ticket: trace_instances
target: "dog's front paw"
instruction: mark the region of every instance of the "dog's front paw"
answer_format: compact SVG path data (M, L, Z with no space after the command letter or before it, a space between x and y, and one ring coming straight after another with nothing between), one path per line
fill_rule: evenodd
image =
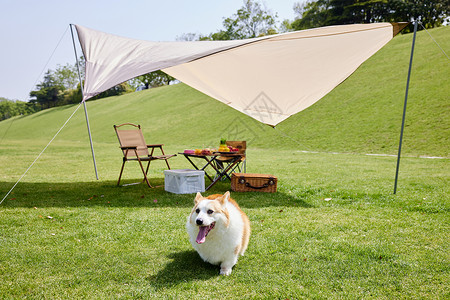
M232 270L231 268L224 268L222 267L220 271L220 275L223 275L227 276L231 274Z

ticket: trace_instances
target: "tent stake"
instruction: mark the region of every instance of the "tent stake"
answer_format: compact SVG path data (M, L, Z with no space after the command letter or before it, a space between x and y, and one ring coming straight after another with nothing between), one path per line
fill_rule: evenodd
M401 129L398 153L396 171L394 187L394 191L393 194L396 194L397 188L398 177L400 161L402 144L403 134L406 115L406 111L408 95L409 85L412 65L414 49L418 22L417 20L414 20L414 31L411 51L409 67L407 79L406 89L405 96L403 112Z
M86 104L86 100L82 100L84 108L86 121L90 143L91 150L93 161L96 176L97 180L99 180L98 173L95 156L92 138L89 121ZM76 49L74 37L73 30L72 28L73 24L70 24L71 33L72 37L73 44L77 67L81 90L82 98L84 98L83 91L83 84L80 71L77 52Z

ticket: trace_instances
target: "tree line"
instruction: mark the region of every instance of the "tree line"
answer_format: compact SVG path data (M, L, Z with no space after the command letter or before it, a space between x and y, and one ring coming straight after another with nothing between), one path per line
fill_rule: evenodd
M45 73L42 81L36 85L36 89L29 93L30 98L27 102L10 100L5 98L0 98L0 121L14 116L31 114L49 108L71 104L80 103L82 99L81 86L79 82L79 78L76 64L73 65L67 64L64 66L58 65L55 71L50 69ZM114 87L92 98L93 100L122 94L130 92L134 90L128 81ZM84 65L82 62L80 68L82 78L84 76ZM79 61L84 62L84 58L82 56Z
M408 22L418 19L425 28L431 28L443 25L450 22L450 0L322 0L297 2L292 5L296 16L294 20L278 20L278 15L257 0L243 0L243 6L231 16L223 19L223 28L216 32L207 34L185 33L176 38L181 41L229 40L242 39L325 26L359 23L390 22ZM46 108L81 102L81 92L76 65L67 65L59 66L54 70L48 70L44 77L43 81L36 85L36 89L30 92L30 98L27 103L0 98L0 121L16 115L32 113ZM157 71L134 78L96 96L91 100L127 93L133 91L138 87L145 89L175 83L176 79L161 71ZM81 68L82 75L84 72L84 67L82 63ZM403 30L407 33L412 27ZM84 62L83 57L79 61Z
M302 4L296 3L293 7L299 17L291 23L293 29L298 30L324 26L345 24L362 23L387 22L410 22L417 19L426 28L430 28L437 27L449 22L450 8L450 0L318 0L316 1L308 1Z

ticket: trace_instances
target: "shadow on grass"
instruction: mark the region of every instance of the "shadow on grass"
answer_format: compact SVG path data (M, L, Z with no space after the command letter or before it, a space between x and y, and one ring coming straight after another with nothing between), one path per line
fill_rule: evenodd
M40 183L20 182L0 206L5 207L103 207L192 207L195 194L174 194L165 191L163 178L157 178L151 182L159 187L150 188L145 184L122 186L117 186L115 181L80 182L66 183ZM293 206L309 208L314 206L299 199L281 192L273 193L265 193L253 192L245 193L231 192L233 198L244 208L255 208L277 206ZM221 182L208 191L201 194L207 195L220 193L222 194L230 189L230 182ZM0 182L1 200L15 183L9 182Z
M172 260L161 270L155 275L150 276L146 279L157 289L169 287L182 283L199 280L207 280L213 277L219 276L220 267L204 262L194 250L186 250L171 254L167 257Z

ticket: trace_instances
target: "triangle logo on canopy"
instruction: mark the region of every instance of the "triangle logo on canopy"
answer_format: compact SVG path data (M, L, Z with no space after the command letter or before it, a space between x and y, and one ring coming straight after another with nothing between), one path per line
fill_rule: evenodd
M258 96L243 109L243 113L255 119L259 120L263 123L268 124L272 123L276 115L283 115L283 112L279 106L269 97L262 91Z

